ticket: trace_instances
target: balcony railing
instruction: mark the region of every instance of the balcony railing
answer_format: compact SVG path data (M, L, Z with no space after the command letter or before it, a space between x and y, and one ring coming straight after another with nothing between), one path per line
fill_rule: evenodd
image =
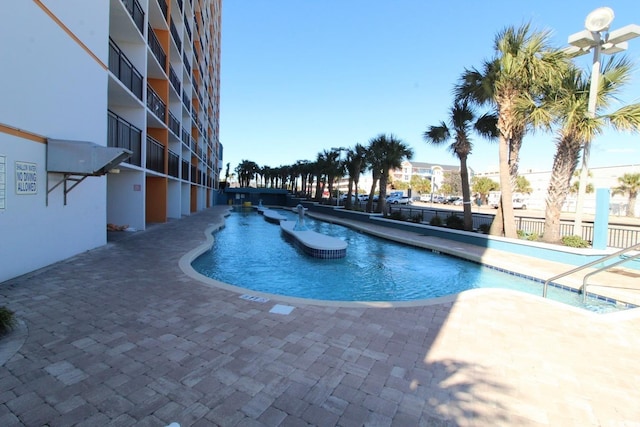
M166 62L167 56L165 52L155 34L151 26L148 26L148 43L151 50L154 55L160 64L164 71L166 67Z
M175 72L172 66L170 64L169 69L169 79L172 85L178 94L182 93L181 92L181 84L180 80L178 76Z
M177 46L179 51L183 50L182 49L182 42L179 36L177 29L174 24L173 20L172 18L170 25L170 31L173 39Z
M168 152L168 173L170 176L177 177L179 176L179 170L180 160L178 155L170 150Z
M165 0L158 0L158 3L165 18L167 20L168 8L167 4Z
M182 91L182 99L183 103L189 112L190 110L191 112L191 104L190 99L187 95L185 91Z
M152 137L147 136L147 147L146 164L146 168L157 172L164 173L164 146Z
M147 85L147 106L164 124L166 116L166 105L153 89L151 86Z
M169 129L177 136L181 135L180 134L180 123L178 119L169 111Z
M197 175L198 171L195 165L190 165L190 171L191 169L190 177L190 181L193 183L197 183L198 180Z
M190 147L190 143L191 137L188 131L183 128L181 134L181 138L182 142L187 146L185 147Z
M137 128L124 119L111 111L108 111L108 126L107 145L110 147L124 148L132 151L132 155L124 162L141 167L141 130Z
M122 0L122 2L132 18L141 35L143 34L144 18L144 12L142 8L137 0Z
M181 177L183 180L188 181L189 179L189 174L190 170L189 166L190 166L188 161L183 160L182 162L182 166Z
M188 75L191 76L191 67L188 61L188 59L185 52L183 52L183 61L184 65L187 70Z
M185 28L187 32L189 40L192 40L192 34L191 29L187 21L185 19L184 25L185 23Z
M111 38L109 39L109 69L138 99L142 100L142 90L143 80L142 76L132 64Z
M181 12L183 12L183 1L181 0L177 0L178 5Z

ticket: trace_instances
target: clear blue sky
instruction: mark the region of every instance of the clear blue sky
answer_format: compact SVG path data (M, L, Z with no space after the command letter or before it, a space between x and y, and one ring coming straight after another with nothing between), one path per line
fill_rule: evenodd
M492 57L494 36L503 28L530 22L534 28L551 30L555 46L564 47L568 36L583 29L585 17L597 7L610 6L616 14L611 30L631 23L640 24L640 3L636 0L612 0L604 4L597 0L548 0L528 1L500 0L481 2L468 0L224 0L222 24L221 107L220 139L224 146L224 163L230 162L232 171L242 159L273 167L292 164L299 160L315 160L317 153L332 147L352 147L357 143L365 144L379 133L392 133L413 148L415 161L457 165L459 161L443 147L428 146L421 137L425 129L446 119L452 100L452 87L465 68L481 66L483 60ZM640 136L608 131L593 142L590 167L640 164ZM550 170L555 149L553 134L526 135L521 154L521 169ZM476 137L468 165L477 171L485 171L498 165L497 144ZM640 102L640 37L630 41L627 54L636 64L632 82L621 97L622 102ZM578 63L589 68L592 56L586 54Z

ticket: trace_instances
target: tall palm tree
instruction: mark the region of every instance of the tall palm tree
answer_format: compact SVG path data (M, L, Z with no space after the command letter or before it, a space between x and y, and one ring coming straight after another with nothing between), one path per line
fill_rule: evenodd
M624 194L628 196L628 205L626 215L628 217L635 217L635 209L637 197L640 190L640 173L625 173L623 176L618 178L619 185L613 189L613 194Z
M346 209L350 209L352 206L352 198L354 183L356 194L357 194L360 175L365 171L366 167L365 157L366 155L366 148L360 144L356 144L354 148L348 149L345 163L345 167L349 177L347 197L345 204Z
M546 198L545 221L543 241L556 244L560 239L560 222L561 208L571 190L571 179L575 172L578 164L582 147L590 143L594 136L602 132L604 126L608 124L618 130L631 130L640 131L640 103L628 105L608 114L601 113L610 105L625 84L630 81L632 68L631 63L626 58L618 59L613 58L604 65L599 83L596 114L593 118L588 111L588 99L591 77L574 67L568 69L560 85L552 90L547 100L540 105L537 110L546 110L542 117L551 112L559 126L556 138L556 151ZM537 117L535 109L533 117Z
M483 73L473 69L466 71L456 89L457 98L469 98L481 104L489 103L495 107L498 116L499 152L501 200L499 212L491 228L491 234L501 234L510 238L517 238L515 219L512 206L512 190L517 174L520 149L527 124L526 112L518 109L520 99L525 98L537 99L547 85L559 81L566 66L566 54L549 46L550 35L549 31L532 31L528 23L517 28L509 27L497 34L494 43L495 59L484 63Z
M242 160L235 170L238 175L239 179L239 183L240 187L249 187L250 183L255 177L260 168L255 162L246 160Z
M386 190L390 171L401 167L402 161L411 159L413 156L413 150L409 147L401 140L397 138L392 134L388 135L380 134L369 141L369 149L376 158L375 164L379 172L379 180L380 186L379 199L376 208L376 212L382 213L386 212L386 202L385 204Z
M437 126L431 126L424 132L423 137L426 142L436 145L441 145L452 140L448 148L460 161L460 175L462 187L463 203L464 229L470 232L473 228L473 221L471 207L469 177L467 163L467 159L472 150L472 144L469 135L472 127L481 135L488 138L497 138L497 117L493 114L485 114L474 121L476 115L466 99L454 103L450 111L449 126L443 121Z

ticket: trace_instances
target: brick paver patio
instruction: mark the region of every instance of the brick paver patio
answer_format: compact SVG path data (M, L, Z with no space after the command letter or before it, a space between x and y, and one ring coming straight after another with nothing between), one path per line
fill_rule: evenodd
M182 426L337 426L499 426L640 426L640 316L638 310L600 316L527 295L504 290L475 290L428 305L409 307L347 307L295 302L275 297L264 303L239 298L240 293L205 285L183 272L177 264L182 256L204 241L204 229L220 221L226 208L219 207L146 230L29 275L0 284L0 305L7 305L17 313L22 325L0 342L0 426L104 426L164 426L175 420ZM277 303L295 307L287 316L269 312Z

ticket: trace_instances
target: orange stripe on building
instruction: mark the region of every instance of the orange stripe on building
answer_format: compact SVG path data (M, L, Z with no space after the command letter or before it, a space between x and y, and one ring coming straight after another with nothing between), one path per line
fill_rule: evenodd
M20 129L6 125L0 123L0 132L11 135L30 140L35 142L44 143L46 144L47 141L46 138L40 135Z
M33 0L53 21L57 23L60 28L64 31L84 50L104 69L107 70L108 68L82 41L56 16L39 0Z

